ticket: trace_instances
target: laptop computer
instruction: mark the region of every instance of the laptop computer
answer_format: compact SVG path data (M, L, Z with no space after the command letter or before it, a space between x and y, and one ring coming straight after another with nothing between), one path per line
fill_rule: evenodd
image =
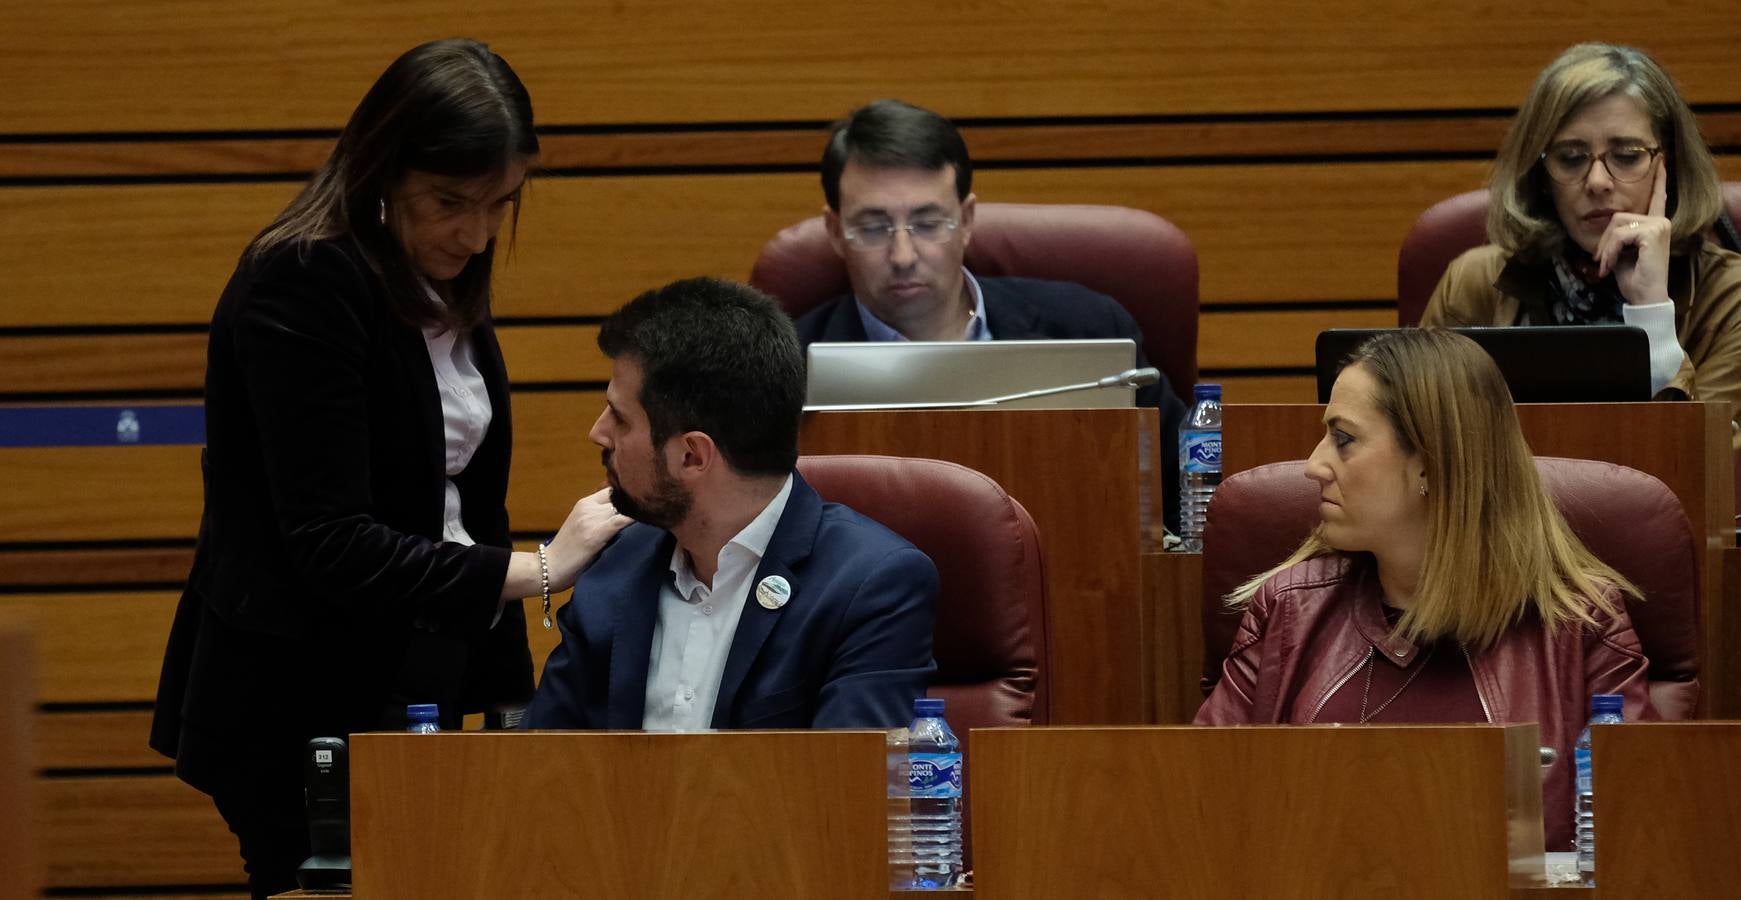
M1640 327L1622 325L1570 325L1452 328L1475 341L1493 357L1509 386L1515 403L1567 402L1627 402L1651 400L1651 378L1648 337ZM1319 402L1327 402L1334 380L1348 356L1369 337L1398 329L1328 329L1319 334L1316 343L1316 371Z
M1026 391L1088 384L1133 368L1137 349L1130 339L957 342L886 342L814 343L808 349L806 410L846 406L868 408L943 408L968 405ZM995 404L1001 408L1127 408L1135 405L1133 387L1115 386L1083 389Z

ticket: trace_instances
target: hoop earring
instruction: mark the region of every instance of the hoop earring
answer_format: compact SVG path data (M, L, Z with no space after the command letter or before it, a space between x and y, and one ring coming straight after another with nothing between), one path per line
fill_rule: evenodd
M387 223L387 210L384 197L378 198L378 222L381 226L385 227Z

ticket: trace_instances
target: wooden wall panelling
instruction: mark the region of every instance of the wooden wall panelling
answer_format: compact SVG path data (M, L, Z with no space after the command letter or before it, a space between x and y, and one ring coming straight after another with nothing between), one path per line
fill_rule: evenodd
M1216 311L1201 313L1198 346L1199 366L1205 369L1276 368L1289 367L1311 369L1315 363L1315 338L1320 331L1330 328L1387 328L1396 326L1396 312L1393 306L1376 308L1311 309L1304 310L1266 309L1258 311Z
M0 326L71 324L209 323L213 306L245 245L299 190L294 183L249 184L17 187L0 190L0 232L11 237L0 244L0 270L9 273L8 295L22 300L0 305Z
M170 775L52 777L36 782L40 800L39 835L45 858L46 883L49 888L238 884L245 881L236 843L208 797Z
M1407 226L1430 203L1481 184L1483 163L1383 163L985 171L977 179L981 199L1017 202L1111 203L1153 210L1184 228L1199 251L1203 302L1381 299L1393 297L1395 256ZM204 324L246 241L293 192L287 184L188 185L0 189L0 230L16 237L0 244L0 269L13 274L11 289L33 301L0 307L0 326L183 323ZM744 278L763 243L784 226L817 213L822 202L814 175L802 174L562 178L542 180L529 191L514 258L503 267L497 311L500 316L601 316L648 288L698 273Z
M1396 254L1405 231L1427 205L1482 184L1485 163L1465 162L991 170L979 174L976 191L983 200L1108 203L1154 210L1185 230L1199 252L1204 303L1382 300L1394 297ZM13 274L11 289L32 301L0 307L0 327L69 324L205 323L244 243L294 191L288 184L188 185L0 189L0 230L16 237L0 244L0 269ZM496 312L504 316L601 316L648 288L698 273L743 278L763 243L778 229L817 212L822 202L813 174L558 178L539 182L529 194L515 256L504 268ZM1725 172L1741 168L1741 158L1724 158Z
M36 749L38 766L43 769L60 770L82 769L163 768L170 766L172 761L156 753L147 744L152 713L149 709L103 710L56 710L36 714ZM167 623L158 632L159 641L167 637ZM156 655L161 659L161 647Z
M0 615L30 624L36 632L38 651L38 703L107 703L121 701L148 701L154 698L166 640L178 593L152 591L140 592L0 594Z
M0 542L189 538L196 533L201 511L201 482L198 446L138 445L109 447L0 448L0 468L11 482L9 501L0 507Z
M207 336L203 329L189 325L190 330L164 334L151 331L82 333L32 333L0 334L0 394L29 394L51 403L56 393L123 395L138 391L184 392L194 397L203 390ZM596 349L597 326L551 324L521 325L499 324L497 330L511 377L516 384L565 381L603 382L609 379L609 363Z
M1315 376L1271 375L1239 375L1210 373L1206 375L1200 373L1199 381L1219 381L1223 386L1223 403L1257 404L1262 403L1307 403L1315 401L1316 392Z
M323 0L289 7L260 0L202 7L198 15L167 16L146 0L13 5L0 44L0 83L37 86L0 97L0 120L19 133L337 127L394 54L424 39L466 33L489 41L518 68L546 122L577 123L828 120L872 96L903 96L966 116L1077 115L1502 107L1516 104L1540 67L1571 42L1613 34L1609 22L1628 21L1628 40L1660 51L1694 100L1733 100L1737 23L1723 5L1597 0L1572 20L1549 8L1506 8L1503 40L1494 40L1496 8L1474 0L1423 7L1394 0L1340 0L1300 7L1245 0L1157 10L1142 0L1077 3L1022 2L994 9L899 0L870 17L844 4L737 0L700 6L670 0L624 5L595 0L565 5L524 2L482 8L456 0L424 0L411 15L394 3L344 4ZM880 48L899 45L908 59L946 61L939 65L892 66Z

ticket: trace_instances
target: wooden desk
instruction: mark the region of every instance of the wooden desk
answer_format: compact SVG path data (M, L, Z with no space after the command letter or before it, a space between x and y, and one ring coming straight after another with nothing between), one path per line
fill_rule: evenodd
M1595 790L1597 798L1597 888L1602 897L1628 898L1741 897L1741 865L1736 864L1735 841L1741 834L1741 722L1702 721L1601 726L1593 729Z
M1051 722L1058 724L1135 724L1153 721L1152 667L1141 607L1144 496L1154 505L1160 501L1154 410L1141 409L1084 409L1080 410L991 410L834 412L807 415L800 441L804 454L866 453L941 459L965 465L993 478L1028 510L1039 529L1048 585L1047 635Z
M836 897L846 900L880 900L887 897L885 735L881 731L730 732L657 735L639 732L455 732L432 735L376 733L351 736L352 880L356 895L367 898L500 897L722 898Z
M969 765L975 826L976 894L988 900L1095 897L1284 898L1338 897L1503 898L1541 872L1542 844L1538 728L1530 724L1505 726L1149 728L1055 728L975 730Z

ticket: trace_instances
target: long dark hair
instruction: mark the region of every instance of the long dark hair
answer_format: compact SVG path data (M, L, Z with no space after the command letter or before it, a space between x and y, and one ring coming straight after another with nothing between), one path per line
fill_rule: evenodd
M332 152L298 196L250 243L246 256L253 259L287 243L305 252L310 242L341 237L352 239L384 284L397 315L415 325L438 324L465 331L489 316L495 239L450 282L446 307L430 302L401 246L380 220L383 201L409 170L469 179L505 173L514 162L533 159L539 151L530 98L519 78L503 59L478 41L455 38L421 44L400 56L378 78L351 115ZM517 224L519 201L515 199L513 218Z

